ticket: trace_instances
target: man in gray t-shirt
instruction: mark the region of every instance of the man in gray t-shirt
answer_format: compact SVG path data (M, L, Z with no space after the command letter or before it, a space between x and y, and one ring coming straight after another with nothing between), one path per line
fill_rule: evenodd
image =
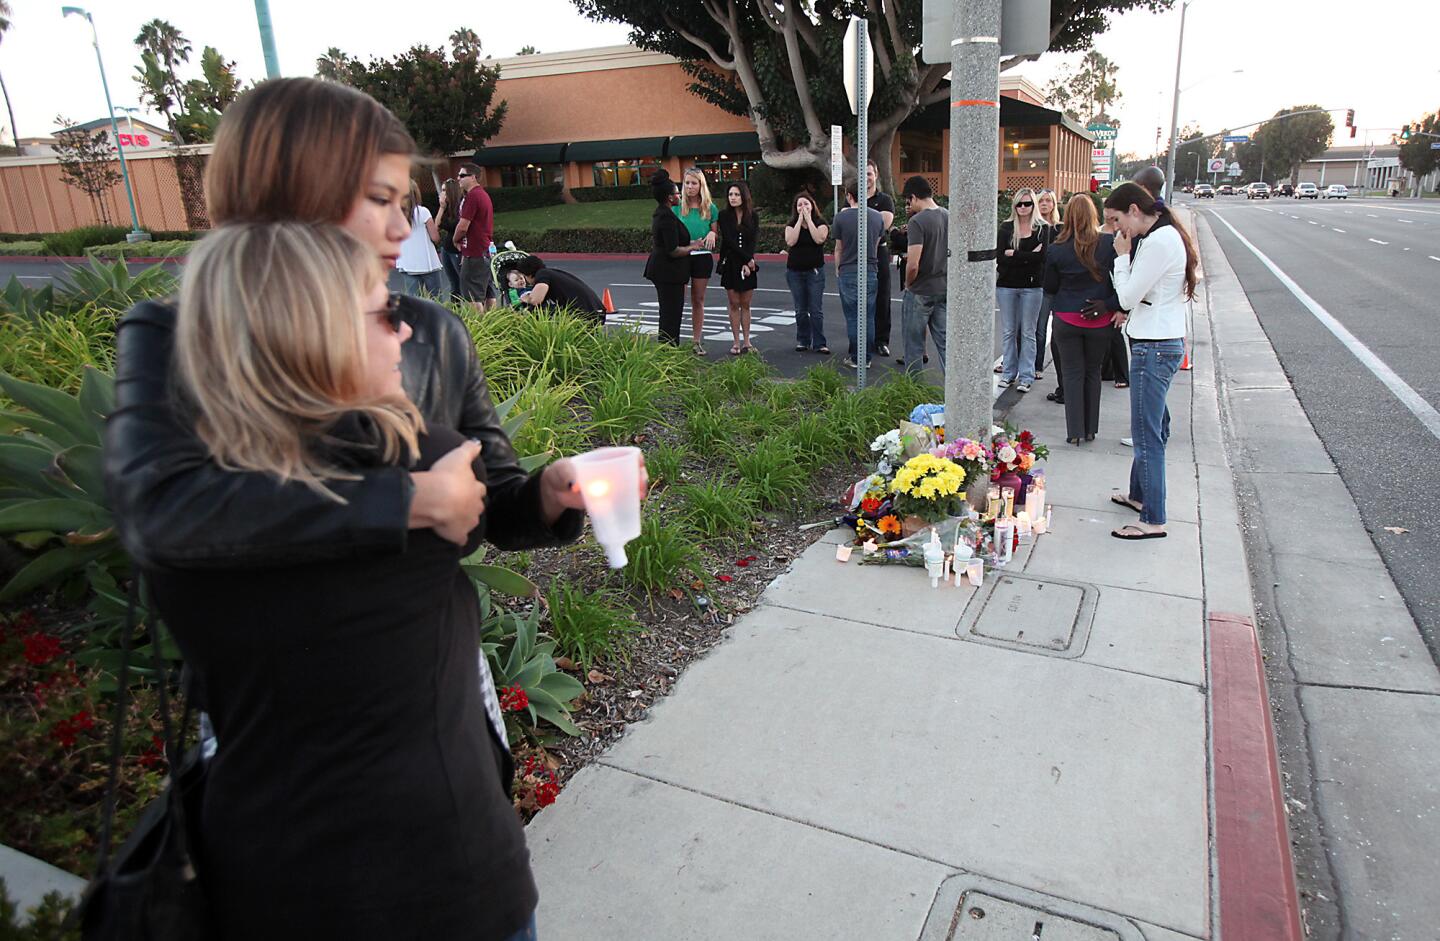
M866 297L863 308L866 313L866 363L870 361L877 346L874 309L877 292L878 246L884 231L883 219L879 211L872 208L859 208L854 184L849 184L846 194L848 207L837 214L833 229L836 240L836 269L842 312L847 322L848 352L843 364L853 368L858 364L858 331L861 301L858 295L858 259L862 257L858 249L859 211L867 212L867 230L864 257L867 263Z
M920 371L925 361L926 330L935 346L942 376L945 368L946 316L946 279L948 263L948 211L935 203L931 186L922 176L911 176L903 186L902 195L909 217L906 230L907 248L902 306L902 326L905 344L904 362L910 371Z

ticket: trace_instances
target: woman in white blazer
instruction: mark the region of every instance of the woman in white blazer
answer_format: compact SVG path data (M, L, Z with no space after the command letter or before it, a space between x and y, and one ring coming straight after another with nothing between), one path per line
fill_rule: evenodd
M1187 305L1196 288L1197 254L1186 232L1173 220L1170 210L1137 184L1126 182L1117 187L1104 202L1104 216L1116 232L1114 244L1117 255L1112 280L1123 312L1116 321L1125 327L1131 349L1130 372L1131 424L1134 451L1128 491L1114 493L1111 501L1138 511L1140 522L1122 526L1111 532L1117 538L1133 540L1165 537L1165 450L1169 435L1168 390L1183 358Z

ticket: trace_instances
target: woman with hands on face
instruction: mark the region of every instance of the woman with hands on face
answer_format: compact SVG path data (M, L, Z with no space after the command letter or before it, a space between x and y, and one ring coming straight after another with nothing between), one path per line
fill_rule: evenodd
M824 246L830 234L829 225L817 210L813 194L808 189L795 196L791 221L785 226L784 236L787 247L787 280L795 306L796 324L796 352L813 351L827 356L830 352L823 330Z

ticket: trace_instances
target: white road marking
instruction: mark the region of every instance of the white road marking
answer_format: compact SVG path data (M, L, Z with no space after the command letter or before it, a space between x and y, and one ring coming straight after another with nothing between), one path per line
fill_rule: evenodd
M1315 225L1319 225L1319 223L1313 220L1305 220L1310 224Z
M1337 232L1344 234L1346 233L1346 230L1345 230L1338 228L1334 228L1334 231Z
M1430 260L1434 260L1435 261L1440 262L1440 257L1435 256L1431 255L1433 256L1427 256Z
M1405 219L1398 219L1394 221L1397 221L1398 223L1409 224L1414 224L1413 220Z
M1417 214L1434 215L1440 215L1440 211L1419 209L1396 206L1384 205L1375 205L1371 207L1386 211L1404 212Z
M1378 244L1383 245L1388 245L1390 242L1383 241L1373 238L1369 238L1368 241Z
M1373 214L1368 214L1367 212L1367 217L1372 218L1379 218L1377 215ZM858 266L858 261L857 264Z
M1422 397L1332 315L1313 299L1292 279L1218 213L1211 213L1229 229L1243 245L1251 251L1312 314L1324 326L1415 415L1436 439L1440 441L1440 413Z

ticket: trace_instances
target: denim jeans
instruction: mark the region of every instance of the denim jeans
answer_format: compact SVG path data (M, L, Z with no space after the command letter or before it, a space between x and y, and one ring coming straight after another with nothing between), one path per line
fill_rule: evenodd
M852 361L859 362L857 354L858 342L858 265L840 269L839 276L839 292L841 297L842 311L846 319L849 345L848 354ZM867 341L866 362L872 358L876 344L874 302L877 295L876 269L872 267L867 270L865 309L867 313Z
M1130 379L1131 431L1134 452L1129 487L1129 498L1142 505L1141 522L1153 525L1166 524L1165 502L1166 498L1165 449L1169 438L1170 420L1166 399L1170 386L1184 355L1184 340L1178 338L1155 341L1131 341Z
M534 914L532 913L529 923L523 928L506 939L506 941L537 941L538 937L536 919Z
M448 248L442 248L440 252L442 267L445 272L448 282L447 301L459 294L461 285L460 272L462 257L459 253Z
M1036 357L1035 342L1036 327L1042 296L1041 288L1015 288L997 287L996 291L1002 340L1002 379L1028 385L1034 382L1034 365Z
M1046 348L1052 319L1051 312L1051 297L1042 295L1042 302L1038 312L1035 334L1035 374L1043 373Z
M823 329L823 293L825 282L824 267L811 270L795 270L787 269L786 276L795 307L796 325L796 345L815 351L828 346Z
M904 338L904 353L907 371L918 372L923 371L923 358L925 353L927 328L936 349L940 372L944 375L946 350L946 294L916 294L907 289L902 295L902 327Z
M441 299L445 290L445 276L442 269L435 269L434 271L416 274L406 272L402 272L402 292L411 296L420 296L425 295L435 299Z

